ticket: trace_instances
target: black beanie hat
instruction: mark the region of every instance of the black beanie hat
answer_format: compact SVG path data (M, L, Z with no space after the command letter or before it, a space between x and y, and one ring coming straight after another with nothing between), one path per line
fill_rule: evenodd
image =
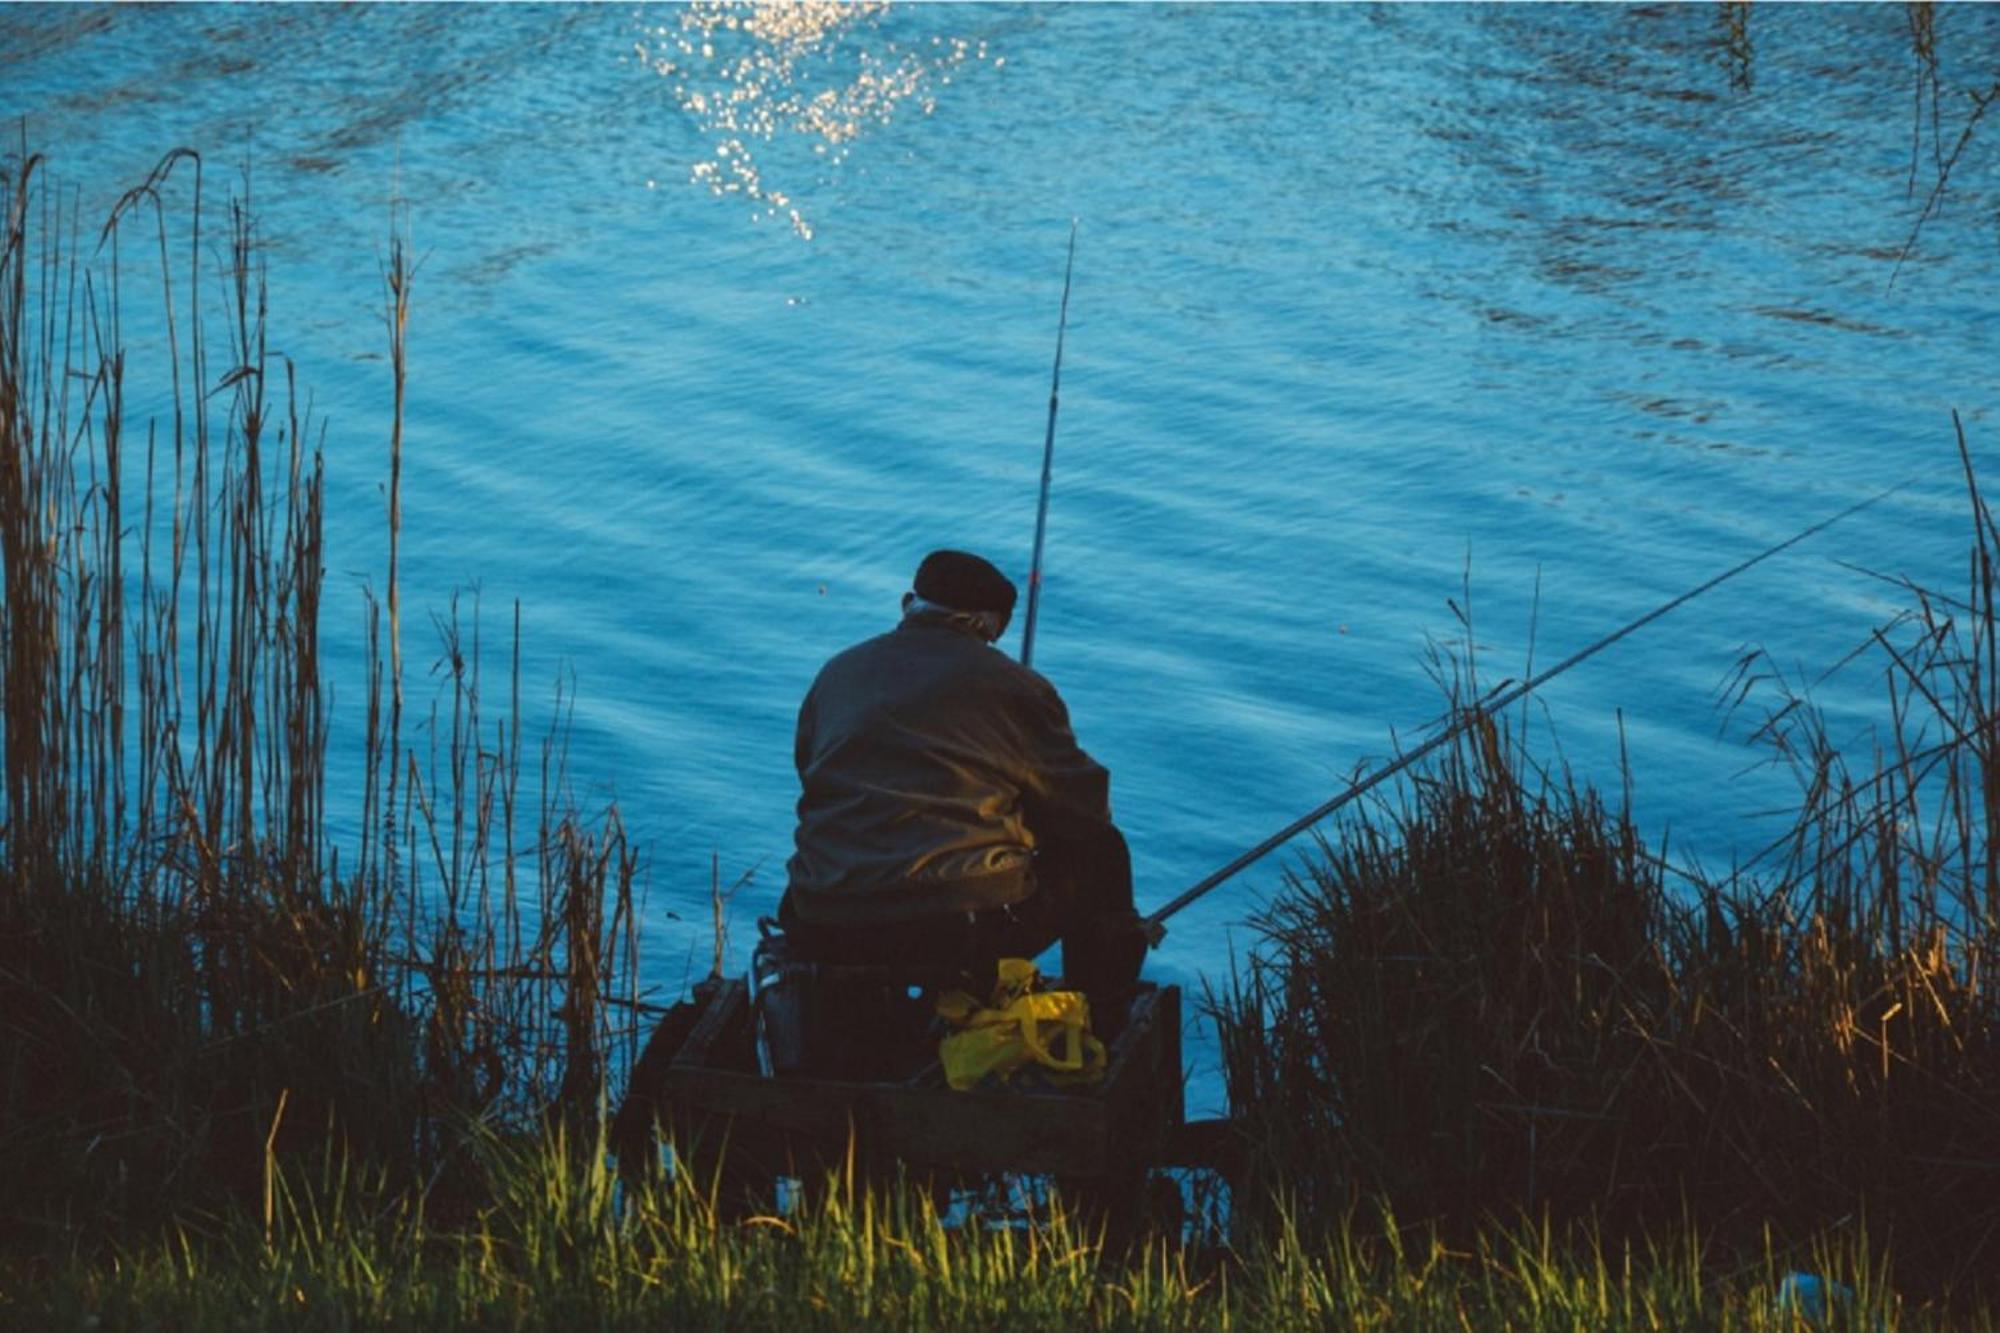
M915 575L913 591L925 601L955 610L970 612L997 612L1010 617L1017 598L1016 587L994 565L979 556L961 551L945 549L934 551L924 558Z

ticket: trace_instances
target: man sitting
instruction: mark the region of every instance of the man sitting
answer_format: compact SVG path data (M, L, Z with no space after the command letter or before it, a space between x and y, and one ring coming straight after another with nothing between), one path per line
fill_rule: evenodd
M1109 773L1077 745L1063 701L1048 680L993 647L1010 620L1017 589L995 566L974 554L940 549L920 563L898 627L837 654L821 670L800 708L794 754L801 785L795 843L780 920L800 957L826 962L961 968L982 989L990 986L997 958L1033 957L1060 938L1064 984L1090 993L1102 1014L1130 995L1147 949L1144 928L1134 908L1129 852L1109 813Z

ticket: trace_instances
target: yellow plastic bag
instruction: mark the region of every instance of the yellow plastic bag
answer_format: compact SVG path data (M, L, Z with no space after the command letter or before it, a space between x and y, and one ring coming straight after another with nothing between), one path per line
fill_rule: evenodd
M936 1012L956 1029L940 1042L939 1057L950 1088L962 1091L972 1088L991 1073L1005 1083L1022 1066L1033 1064L1055 1083L1088 1083L1102 1079L1108 1057L1103 1043L1090 1034L1088 1001L1081 991L1037 991L1038 971L1031 960L1011 958L998 961L996 989L985 1006L965 991L949 991L937 999Z

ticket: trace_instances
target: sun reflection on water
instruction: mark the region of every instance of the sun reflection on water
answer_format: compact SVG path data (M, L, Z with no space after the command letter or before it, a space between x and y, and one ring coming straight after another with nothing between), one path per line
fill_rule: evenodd
M888 0L799 0L793 3L731 3L720 0L699 0L676 11L674 23L645 25L636 48L638 59L673 85L674 96L711 145L711 155L689 164L689 179L719 197L734 196L749 200L757 217L785 217L797 235L809 241L814 233L795 193L768 176L753 146L791 140L810 145L813 160L832 170L844 163L853 145L870 129L887 125L907 105L931 115L940 89L961 63L988 61L987 43L937 36L915 46L888 38L881 29Z

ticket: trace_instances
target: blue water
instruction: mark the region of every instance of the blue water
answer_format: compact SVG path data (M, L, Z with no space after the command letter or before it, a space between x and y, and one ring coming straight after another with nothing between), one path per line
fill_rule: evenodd
M1911 487L1560 679L1534 715L1538 751L1614 787L1622 727L1640 819L1680 855L1722 866L1761 847L1791 789L1714 711L1715 692L1748 644L1813 677L1901 605L1894 591L1840 562L1956 588L1966 539L1950 410L1960 410L1977 457L1999 463L2000 125L1975 134L1905 263L1897 264L1937 170L2000 61L2000 8L1938 8L1939 120L1933 131L1901 7L1755 7L1747 89L1710 7L962 7L721 9L0 7L0 110L97 214L175 144L203 151L212 198L247 163L269 253L273 333L327 420L331 551L324 623L335 682L335 749L359 732L362 586L382 581L388 402L380 268L396 197L418 252L403 509L413 699L431 689L421 610L476 582L493 633L522 605L526 692L547 697L565 665L577 677L572 769L592 803L614 796L651 859L646 957L664 993L706 965L711 855L727 881L755 872L733 903L737 953L780 889L791 820L790 728L798 698L827 654L890 623L911 568L934 545L965 545L1026 572L1067 229L1080 219L1037 664L1064 690L1083 743L1110 766L1144 901L1158 902L1327 796L1438 713L1425 645L1465 638L1450 607L1469 572L1480 671L1496 679L1558 657L1755 550L1897 481ZM1178 918L1152 969L1184 984L1220 975L1281 866L1275 859ZM1865 750L1881 672L1864 661L1819 686L1838 733Z

